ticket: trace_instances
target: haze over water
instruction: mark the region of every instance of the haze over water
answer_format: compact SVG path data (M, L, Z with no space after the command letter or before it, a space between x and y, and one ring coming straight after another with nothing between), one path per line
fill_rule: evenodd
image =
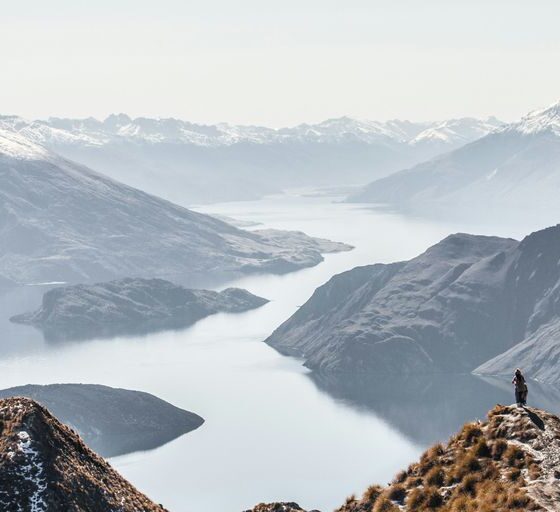
M434 417L414 429L419 418L407 416L414 409L408 404L371 402L351 393L330 394L312 380L300 360L282 356L261 341L310 297L316 287L326 282L332 275L356 266L412 258L452 232L463 231L520 238L538 226L461 225L427 221L376 211L365 206L335 203L333 198L294 193L258 201L208 205L198 210L243 220L263 223L255 228L293 229L354 245L354 251L326 256L322 265L282 276L256 275L240 279L226 286L239 286L272 301L260 309L241 314L221 314L208 317L188 329L145 336L48 345L37 331L27 327L10 325L3 343L6 357L0 363L0 388L30 383L77 382L102 384L146 391L203 416L207 422L199 429L155 450L115 458L110 462L143 492L173 511L239 512L261 501L294 500L304 507L327 511L342 503L347 495L360 492L373 482L386 483L400 469L408 465L427 445L447 434L445 428L456 429L455 418L484 412L494 405L494 395L472 396L472 403L450 402L457 407L446 417ZM32 287L0 298L3 307L2 328L10 314L33 308L39 303L41 288ZM434 410L429 403L423 403L429 413ZM408 427L398 418L407 418Z

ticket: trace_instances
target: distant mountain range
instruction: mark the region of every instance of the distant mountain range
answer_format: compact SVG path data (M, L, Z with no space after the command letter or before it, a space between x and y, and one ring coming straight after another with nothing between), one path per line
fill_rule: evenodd
M281 273L317 264L322 260L321 253L349 249L346 245L308 237L302 233L268 230L248 232L207 215L199 214L117 182L60 156L12 131L0 130L0 283L74 282L92 282L124 277L159 277L183 284L215 283L243 274L262 271Z
M560 356L560 225L531 234L520 242L510 239L460 234L450 236L410 261L359 267L335 276L324 285L318 288L310 299L265 341L281 352L305 358L305 365L316 371L365 379L378 376L473 372L494 375L510 375L515 367L523 368L527 376L549 384L560 384L557 366Z
M426 211L430 208L444 209L450 212L462 212L472 216L478 213L507 214L516 211L523 215L532 215L535 211L560 213L558 197L560 190L560 102L545 109L533 112L524 117L521 121L504 126L471 143L410 168L375 181L350 197L350 201L380 203L399 207L414 208L418 211Z
M294 187L362 184L466 144L501 127L503 123L494 118L483 120L466 118L437 122L416 123L396 120L385 122L358 120L345 117L314 124L303 124L290 128L274 129L257 126L241 126L228 124L202 125L176 119L131 118L124 114L118 114L101 121L94 119L54 119L29 121L16 116L0 116L0 127L104 173L115 179L183 205L195 203L252 198Z

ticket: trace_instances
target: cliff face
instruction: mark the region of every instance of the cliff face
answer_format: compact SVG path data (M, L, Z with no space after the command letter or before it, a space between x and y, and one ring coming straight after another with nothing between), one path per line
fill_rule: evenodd
M439 444L432 447L421 456L420 460L398 474L388 486L373 485L359 498L350 496L336 512L384 512L441 510L447 512L472 511L497 512L513 510L525 511L529 510L560 511L560 418L541 410L498 405L490 411L486 422L468 423L444 445ZM289 509L274 508L278 503L256 507L253 512L300 511L294 503Z
M521 243L510 239L460 234L450 236L410 261L357 268L334 277L324 285L289 319L265 341L281 352L305 357L307 367L324 372L358 375L406 375L428 373L461 373L473 371L489 374L509 374L517 366L524 368L528 376L550 383L560 383L560 378L555 370L556 362L560 360L560 344L556 335L560 327L560 225L528 235Z
M24 398L11 398L0 401L0 510L8 512L31 511L60 511L77 512L85 510L93 512L106 512L110 510L126 512L161 512L165 508L152 502L123 478L103 459L90 450L72 430L61 423L44 408L32 400Z

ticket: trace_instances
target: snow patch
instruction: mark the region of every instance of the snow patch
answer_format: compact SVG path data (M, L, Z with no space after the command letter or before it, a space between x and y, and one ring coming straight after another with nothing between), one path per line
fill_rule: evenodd
M20 431L18 435L17 450L25 456L26 464L20 464L17 472L23 479L31 482L35 490L29 499L29 507L30 512L43 512L47 510L47 506L43 496L43 494L47 487L46 481L44 475L43 465L39 458L39 454L32 446L32 441L30 435L25 431Z
M0 128L0 155L4 155L13 158L23 160L44 160L48 159L52 156L50 152L41 146L32 142L28 139L16 133Z

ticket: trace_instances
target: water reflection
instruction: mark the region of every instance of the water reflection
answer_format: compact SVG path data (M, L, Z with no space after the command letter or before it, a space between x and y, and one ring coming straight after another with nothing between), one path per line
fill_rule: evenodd
M372 412L384 419L412 442L419 445L428 446L438 441L446 441L463 423L479 419L484 420L488 411L496 404L511 404L514 400L513 389L508 380L493 378L484 378L469 374L461 375L410 376L397 378L385 376L357 381L348 376L329 376L313 373L308 376L319 389L333 398L359 409ZM560 391L554 388L543 386L534 381L530 383L529 405L546 409L552 412L560 412Z
M36 309L41 303L43 293L49 289L49 286L23 286L15 288L0 290L0 350L2 358L18 354L23 354L33 352L44 347L45 343L42 333L33 327L16 324L9 321L9 317L31 310Z

